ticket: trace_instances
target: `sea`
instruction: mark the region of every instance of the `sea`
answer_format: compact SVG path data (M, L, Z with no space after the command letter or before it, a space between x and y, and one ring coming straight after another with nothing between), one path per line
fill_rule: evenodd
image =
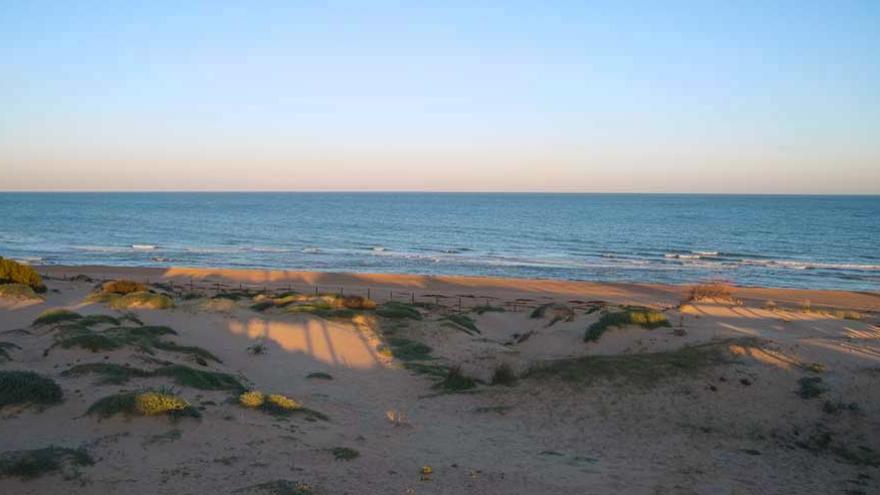
M42 265L182 266L468 275L576 280L686 284L721 279L738 285L880 291L880 196L459 193L186 193L0 193L0 256Z

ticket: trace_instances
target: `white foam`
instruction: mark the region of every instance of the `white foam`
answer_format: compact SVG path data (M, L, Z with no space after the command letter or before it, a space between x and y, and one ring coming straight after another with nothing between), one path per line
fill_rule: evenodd
M157 245L147 244L133 244L132 243L131 248L135 250L153 250L157 249Z

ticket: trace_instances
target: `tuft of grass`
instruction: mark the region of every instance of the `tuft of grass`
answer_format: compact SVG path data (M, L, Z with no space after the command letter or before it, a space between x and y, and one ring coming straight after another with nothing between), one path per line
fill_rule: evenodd
M110 363L88 363L73 366L61 373L61 376L68 377L76 377L93 373L103 376L99 383L104 384L122 384L126 383L133 378L144 378L153 376L152 372L136 368Z
M439 365L414 362L403 362L403 367L419 375L424 375L435 378L442 379L448 374L448 367Z
M305 377L308 379L316 379L329 380L333 380L333 378L330 374L323 372L311 372Z
M445 377L439 382L432 387L448 392L454 392L476 388L477 383L474 379L463 374L460 367L456 366L449 369Z
M460 314L452 314L441 318L441 321L451 322L455 327L463 329L467 333L471 335L481 333L477 327L473 319L466 315Z
M169 309L174 307L174 301L167 295L143 291L145 292L134 292L118 297L111 298L108 302L111 307L118 310L133 309Z
M167 415L175 418L182 417L200 417L200 413L184 399L167 390L147 390L138 392L128 392L111 395L98 400L87 410L87 414L100 416L105 418L119 414L130 416L150 416Z
M44 448L6 452L0 455L0 478L7 477L17 477L24 480L34 479L45 474L61 470L66 462L76 467L93 465L94 461L88 452L83 448L74 449L54 446Z
M686 300L689 302L697 302L705 300L732 300L733 288L731 285L722 281L714 281L708 283L692 286L688 291Z
M397 337L392 337L387 340L388 349L393 357L405 361L412 361L429 359L432 348L419 342Z
M556 303L545 303L535 308L530 314L530 318L537 319L543 318L549 314L553 316L547 326L549 327L558 322L563 321L569 322L574 321L575 315L574 311L568 306Z
M0 257L0 284L22 284L28 286L34 291L38 293L42 293L46 292L46 288L40 276L31 266L16 262L16 261Z
M184 346L173 342L161 340L157 340L152 344L156 349L192 355L196 360L200 359L204 361L210 360L219 363L223 363L220 359L205 349L195 346Z
M123 347L125 343L118 339L112 338L106 335L90 333L70 336L58 341L57 345L65 349L77 347L89 350L92 352L112 351Z
M86 327L90 327L100 325L110 325L117 326L121 325L120 320L110 315L98 314L84 316L75 323Z
M391 301L384 304L376 309L376 314L382 317L396 319L401 319L406 318L419 320L423 319L421 313L412 305L404 303Z
M646 308L627 308L620 312L608 313L601 316L599 320L591 325L587 330L584 337L585 342L597 342L605 332L612 327L623 327L629 325L635 325L648 329L652 329L660 327L669 327L670 325L665 315L658 311Z
M54 309L50 309L43 312L33 321L32 326L53 324L82 319L81 315L75 312L61 308Z
M838 415L845 411L857 413L861 410L858 404L854 402L847 403L842 401L824 401L822 409L827 414Z
M0 298L23 300L42 300L42 298L28 285L16 283L4 284L0 285Z
M822 378L817 376L811 376L807 377L803 377L798 380L799 389L796 391L797 395L803 399L811 399L819 397L827 391L827 388L824 384Z
M146 285L136 282L128 280L114 280L103 283L101 287L101 292L105 294L112 294L125 295L138 292L146 292L147 288Z
M505 308L501 306L496 306L485 304L487 305L481 305L473 307L471 310L479 315L489 312L506 312Z
M330 450L334 456L336 460L343 460L348 461L356 459L361 454L356 450L351 448L345 447L336 447Z
M516 374L511 366L506 363L501 363L494 369L491 381L491 385L500 385L511 386L516 384L517 378Z
M245 389L238 379L231 375L226 373L205 371L195 369L182 365L172 365L159 368L154 375L172 377L177 385L200 389L201 390L218 390L241 391Z
M10 405L20 405L31 404L47 406L61 402L63 397L63 393L60 387L52 380L30 371L0 371L0 408Z
M21 349L21 347L16 344L9 342L0 342L0 362L9 360L10 361L13 359L8 355L8 350L13 349Z
M88 349L94 352L114 350L127 346L134 346L145 352L152 354L155 349L192 355L199 363L209 360L220 363L221 360L208 351L199 347L181 345L174 342L159 339L165 335L177 335L176 331L166 326L113 327L100 332L95 332L81 326L65 327L60 331L55 343L52 347L59 346L63 348L79 347ZM50 348L43 354L48 354Z
M734 361L735 357L730 350L731 345L751 348L757 346L756 340L749 338L723 340L685 347L670 351L651 353L612 355L594 355L548 361L534 366L523 375L527 378L542 379L558 378L565 381L589 384L596 380L619 380L643 386L649 386L668 378L684 375L693 375L704 369Z

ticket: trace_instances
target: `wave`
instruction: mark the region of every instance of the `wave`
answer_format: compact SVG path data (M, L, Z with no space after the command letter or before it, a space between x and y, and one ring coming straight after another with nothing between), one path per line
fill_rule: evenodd
M668 259L696 260L701 259L702 255L698 254L687 254L671 253L667 253L663 256Z
M848 263L816 262L796 260L781 260L745 259L738 262L743 265L778 267L800 270L822 269L833 270L872 271L880 271L880 265Z
M695 250L690 252L693 254L702 257L715 257L719 255L719 252L715 251L703 251Z
M301 252L307 254L316 254L321 253L320 249L316 247L306 247L302 248Z
M379 245L375 246L374 246L370 249L374 252L385 252L386 250L387 249L383 246Z
M146 244L132 244L130 247L135 250L153 250L157 249L158 245Z

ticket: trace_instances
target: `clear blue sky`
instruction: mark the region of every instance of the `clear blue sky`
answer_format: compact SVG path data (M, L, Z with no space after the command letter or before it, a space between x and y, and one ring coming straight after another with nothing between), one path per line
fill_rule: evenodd
M571 191L880 193L880 1L721 2L435 2L434 7L408 2L47 2L5 1L0 16L0 160L1 190L243 189L248 190L518 190Z

